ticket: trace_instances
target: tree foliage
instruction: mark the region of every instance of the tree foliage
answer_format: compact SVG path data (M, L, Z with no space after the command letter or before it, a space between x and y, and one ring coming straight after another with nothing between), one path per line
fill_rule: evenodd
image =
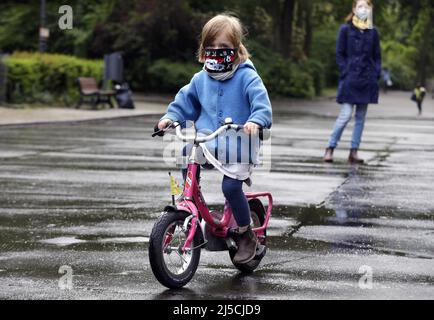
M51 32L47 50L52 53L61 53L86 58L101 58L103 54L118 51L123 52L127 79L136 90L157 90L161 87L176 89L175 83L156 85L156 73L163 82L162 69L169 73L175 70L175 75L167 75L167 79L184 79L185 72L179 71L184 64L186 71L190 73L195 64L199 33L204 22L217 13L230 12L238 16L247 27L247 42L255 63L274 93L296 95L321 91L321 86L335 86L338 76L335 61L335 47L337 30L351 10L352 0L242 0L235 1L171 0L97 0L91 1L79 0L67 1L74 9L74 30L61 30L57 27L58 7L64 3L59 0L49 0L47 4L47 26ZM434 75L434 0L383 0L375 2L374 21L381 35L383 54L383 64L391 69L395 84L400 88L410 88L417 82L424 82ZM38 49L39 2L2 0L0 7L0 50L11 53L15 51L34 51ZM284 73L291 72L312 88L295 89L301 87L296 78Z

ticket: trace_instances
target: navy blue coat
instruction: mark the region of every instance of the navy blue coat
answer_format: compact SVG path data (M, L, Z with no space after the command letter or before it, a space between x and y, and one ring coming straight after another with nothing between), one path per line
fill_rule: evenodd
M375 28L361 31L350 22L341 26L338 35L336 50L336 61L339 67L340 74L339 81L337 99L337 103L364 104L378 104L379 86L378 82L381 75L381 53L379 35Z

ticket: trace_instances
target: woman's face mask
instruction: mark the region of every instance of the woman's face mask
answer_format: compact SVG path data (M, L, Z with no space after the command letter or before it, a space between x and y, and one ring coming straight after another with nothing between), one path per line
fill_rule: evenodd
M358 6L355 11L355 14L359 19L364 21L364 20L368 19L371 13L371 9L368 7L364 5L360 5L362 6Z
M205 68L207 72L214 73L222 73L232 71L233 65L235 59L236 49L205 49Z

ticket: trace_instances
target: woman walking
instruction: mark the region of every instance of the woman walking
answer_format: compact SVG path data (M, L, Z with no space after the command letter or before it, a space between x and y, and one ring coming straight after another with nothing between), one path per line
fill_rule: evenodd
M338 88L337 101L341 106L341 111L336 121L325 152L324 159L325 162L333 162L333 152L340 140L343 132L351 118L355 108L355 123L351 143L351 148L348 160L351 163L363 163L363 160L358 157L358 150L361 142L368 105L369 104L378 104L379 86L378 82L381 76L381 56L379 35L377 31L373 26L372 21L373 3L369 0L355 0L353 3L352 13L347 17L347 23L341 26L338 35L336 50L336 60L339 67L340 75Z
M411 99L416 102L418 108L418 112L419 116L422 115L422 106L424 98L425 98L426 90L421 84L418 84L414 90L412 95Z

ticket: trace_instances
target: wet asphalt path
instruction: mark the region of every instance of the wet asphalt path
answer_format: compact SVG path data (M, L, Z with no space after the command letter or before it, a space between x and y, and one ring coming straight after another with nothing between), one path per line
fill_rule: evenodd
M151 128L159 117L152 116L63 124L50 124L0 127L0 299L39 299L293 299L434 299L434 149L434 103L427 104L427 116L416 118L411 107L395 108L398 97L392 97L376 109L370 109L361 154L369 162L361 166L350 166L345 162L350 138L350 129L345 133L335 164L327 165L321 162L324 146L338 110L333 102L276 102L273 131L271 172L257 172L253 177L255 191L270 190L275 197L275 207L269 229L269 251L254 275L243 276L232 266L228 254L202 251L200 266L193 280L181 291L166 290L152 277L147 254L148 236L161 208L170 201L167 170L178 171L162 161L163 148L169 143L151 139ZM220 190L221 178L217 172L210 171L203 174L204 198L215 207L224 202ZM69 266L72 272L72 291L59 288L60 266ZM360 281L363 272L367 282Z

